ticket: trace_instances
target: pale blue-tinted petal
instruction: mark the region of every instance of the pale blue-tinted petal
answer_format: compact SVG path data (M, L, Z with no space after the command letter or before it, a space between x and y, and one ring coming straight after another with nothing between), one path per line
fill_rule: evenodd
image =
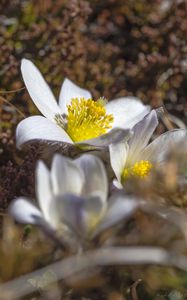
M75 160L75 162L83 172L85 180L82 193L85 197L95 196L99 196L102 200L103 204L105 203L107 198L108 192L108 181L107 176L103 162L97 157L89 154L85 154Z
M117 127L124 128L131 128L138 122L150 111L150 107L149 106L145 106L138 98L132 97L122 97L124 98L115 99L111 101L109 101L106 105L106 110L107 114L113 114L114 118L113 128Z
M63 224L67 225L70 229L79 234L85 231L85 227L83 215L84 199L81 197L74 194L65 194L63 195L59 195L54 197L50 204L51 216L56 227L60 226L59 225L59 224Z
M89 233L97 224L100 220L103 214L102 207L103 209L103 204L102 200L98 197L94 197L86 198L72 194L66 194L62 196L56 196L51 203L50 208L51 212L51 216L56 225L54 226L58 227L58 224L64 224L70 228L74 232L80 236L84 237L84 235Z
M26 224L37 224L39 219L43 218L42 214L39 209L30 202L25 198L24 197L20 197L11 202L11 203L9 207L9 212L12 217L18 222Z
M42 114L46 117L53 121L54 120L55 114L61 114L61 111L59 107L51 90L38 69L32 62L26 59L23 59L21 65L21 70L23 78L24 81L28 91L33 101Z
M52 184L53 192L56 195L62 195L72 193L70 194L80 195L82 191L84 182L84 176L74 161L69 158L56 154L54 157L52 162L51 175Z
M57 125L46 118L41 116L33 116L25 119L20 122L17 127L16 132L16 144L19 149L21 145L22 145L26 143L38 140L38 141L51 142L67 143L71 144L73 143L72 141L65 131L59 127Z
M81 98L90 99L92 98L91 94L88 90L80 88L80 87L75 84L70 80L67 78L66 78L63 83L61 89L59 99L59 105L63 113L67 114L67 105L69 105L70 104L72 99L75 98Z
M41 209L43 213L45 219L50 223L50 202L53 201L52 187L51 184L50 177L50 173L48 169L45 164L41 161L39 161L37 166L36 173L36 189L38 201Z
M142 154L142 158L148 160L155 163L159 163L164 162L164 161L167 157L168 153L173 150L176 150L184 145L187 139L187 130L183 129L175 129L177 130L172 130L165 133L161 135L157 138L145 148ZM186 151L187 153L187 148Z
M94 231L100 221L105 213L107 206L107 202L103 203L103 201L100 196L97 196L97 194L94 196L93 196L85 198L83 210L83 217L85 229L85 232L89 234Z
M138 200L132 197L126 195L126 196L120 193L115 193L117 194L112 195L111 199L109 199L108 208L103 219L96 229L94 235L94 236L103 230L104 230L112 226L113 226L121 221L126 221L135 211L138 207L139 206L138 201Z
M141 153L141 152L147 145L153 133L158 125L158 121L157 114L155 110L153 110L148 114L139 122L132 128L133 134L131 138L130 138L128 142L129 146L128 161L130 164L135 162L139 160Z

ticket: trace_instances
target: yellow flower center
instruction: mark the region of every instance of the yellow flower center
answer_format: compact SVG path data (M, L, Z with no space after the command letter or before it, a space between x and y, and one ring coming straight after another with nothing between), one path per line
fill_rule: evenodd
M122 173L122 181L123 181L132 177L136 177L143 178L149 175L150 171L153 167L152 163L146 160L142 160L140 161L135 163L133 166L124 168L123 172Z
M97 137L107 132L112 126L113 119L114 119L112 114L106 114L106 110L102 101L98 101L96 102L91 99L87 100L83 98L80 99L76 98L71 100L71 104L67 106L68 112L66 119L67 119L67 125L66 131L74 142L77 142Z

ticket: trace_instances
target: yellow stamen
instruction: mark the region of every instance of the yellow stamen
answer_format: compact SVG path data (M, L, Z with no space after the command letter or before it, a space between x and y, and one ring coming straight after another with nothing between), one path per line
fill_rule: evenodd
M142 160L140 161L135 163L133 166L124 168L124 169L122 173L122 181L123 181L132 177L136 177L143 178L147 176L150 172L153 167L152 163L146 160Z
M80 99L76 98L71 100L71 104L67 106L68 111L67 118L67 127L66 131L74 142L78 142L84 140L95 138L107 132L108 129L112 127L111 125L113 121L113 115L107 115L105 107L101 101L96 102L91 99L87 100L83 98Z

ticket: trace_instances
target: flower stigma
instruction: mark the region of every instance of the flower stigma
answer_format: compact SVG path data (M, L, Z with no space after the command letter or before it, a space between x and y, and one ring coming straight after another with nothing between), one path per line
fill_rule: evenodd
M104 106L104 101L99 101L97 102L91 99L77 98L73 98L70 105L67 106L68 112L66 118L67 120L66 131L73 141L76 142L99 137L100 135L105 134L107 130L111 128L114 119L112 114L106 114L106 110Z
M124 169L121 176L122 180L123 181L130 178L135 177L144 178L149 175L150 172L153 167L152 163L147 160L142 160L140 161L135 163L133 166L124 168Z

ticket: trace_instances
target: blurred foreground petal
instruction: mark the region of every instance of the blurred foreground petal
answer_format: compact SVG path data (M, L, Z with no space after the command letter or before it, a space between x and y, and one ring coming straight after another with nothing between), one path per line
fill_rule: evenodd
M76 165L73 160L70 159L66 157L64 157L58 154L57 153L54 157L52 162L51 173L52 186L54 195L61 195L65 194L70 193L77 195L80 195L82 191L84 180L83 174L82 173Z
M39 205L46 221L50 221L50 200L51 202L53 197L51 184L50 177L50 173L48 169L45 164L41 161L39 161L37 166L36 173L36 178L37 182L36 189L37 198L39 203Z
M39 219L43 218L42 214L38 208L36 207L24 197L20 197L13 201L12 202L9 208L9 212L15 220L21 223L28 224L26 223L33 224L37 224Z
M92 155L86 154L85 154L76 159L75 162L83 172L85 180L85 182L84 187L82 193L85 197L96 196L100 196L104 204L106 200L108 192L108 181L106 172L103 164L101 160L97 157Z
M109 199L108 208L102 221L101 222L98 226L95 233L94 232L94 236L103 230L104 230L120 222L121 221L126 221L135 211L139 206L139 201L132 197L118 193L116 193Z

